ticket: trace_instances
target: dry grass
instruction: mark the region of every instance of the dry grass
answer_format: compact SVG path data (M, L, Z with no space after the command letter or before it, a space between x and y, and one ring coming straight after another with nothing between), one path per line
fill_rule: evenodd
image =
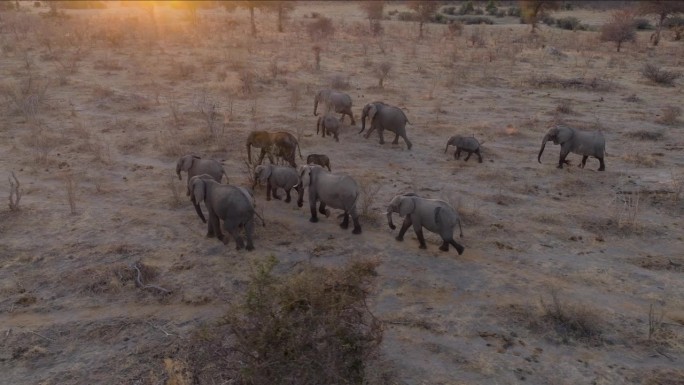
M660 115L656 120L657 123L670 126L676 126L680 124L679 118L681 117L682 112L682 108L678 106L668 106L663 108Z

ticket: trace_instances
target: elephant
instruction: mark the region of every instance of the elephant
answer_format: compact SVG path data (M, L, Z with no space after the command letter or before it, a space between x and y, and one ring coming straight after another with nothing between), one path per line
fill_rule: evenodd
M235 186L240 190L247 199L251 202L252 206L256 208L256 202L252 190L239 186ZM191 195L191 200L196 211L203 223L206 223L206 219L203 214L199 204L196 201L194 195ZM191 177L190 184L192 184L193 180L198 178L205 180L214 180L213 176L206 174L202 174ZM255 214L259 220L261 220L263 226L265 227L265 221L255 210Z
M342 121L345 115L349 116L351 120L351 125L355 125L355 122L352 110L352 101L350 96L345 93L331 89L322 89L316 94L314 104L314 116L318 116L317 109L319 102L325 106L327 111L331 111L337 113L341 113L340 121Z
M273 147L277 148L274 153L282 155L285 159L292 167L296 167L295 158L296 150L299 150L299 157L303 159L299 145L295 136L288 132L284 132L253 131L249 135L246 141L246 145L248 154L248 160L251 165L251 147L261 148L261 152L258 164L262 163L265 155L268 155L270 162L274 164L273 153Z
M599 160L600 164L598 171L605 171L605 165L604 161L605 151L605 139L603 135L600 131L592 132L585 132L569 127L560 125L556 125L548 130L543 140L538 156L538 162L541 163L541 157L547 141L552 140L555 145L560 144L561 148L558 166L556 167L562 169L564 163L570 163L565 159L570 152L577 154L582 155L582 160L579 165L582 169L586 165L586 161L589 156L593 156Z
M213 180L208 180L194 176L192 180L192 194L197 213L202 213L198 206L204 201L207 208L209 218L207 234L209 238L216 237L225 244L229 242L222 233L220 227L220 220L224 220L224 228L235 239L237 251L244 247L244 243L238 231L240 226L244 226L247 241L246 250L254 250L252 239L254 230L254 222L255 210L253 201L245 189L230 185L220 184Z
M182 180L181 171L187 171L187 186L186 195L190 197L191 193L190 181L193 176L204 174L208 174L216 181L220 183L223 175L226 175L226 183L228 183L228 177L221 163L217 160L203 159L195 155L184 155L178 159L176 167L176 172L180 181Z
M323 167L327 167L328 171L331 171L329 156L322 154L311 154L307 156L307 161L306 159L307 164L315 164L319 165Z
M445 152L446 153L450 145L456 146L456 150L453 157L457 160L460 159L461 150L468 153L464 160L467 162L470 157L473 153L477 154L479 163L482 163L482 157L480 151L480 143L473 137L467 137L459 135L453 135L448 141L446 145Z
M368 116L370 126L369 131L365 134L365 138L369 137L373 130L377 129L380 141L379 144L384 144L383 130L387 130L395 133L393 144L398 144L398 138L402 137L406 143L408 149L411 150L412 144L408 139L406 133L406 123L410 123L404 113L400 108L377 101L365 105L362 111L362 127L359 134L365 130L365 120Z
M310 221L314 223L318 221L316 209L316 203L319 199L321 201L318 212L327 216L326 205L336 209L344 210L343 216L344 218L340 225L343 229L347 229L349 225L349 216L351 215L354 227L352 233L359 234L363 231L359 222L357 210L357 203L360 192L357 182L351 177L347 175L330 173L326 171L319 165L305 165L300 168L300 178L303 188L308 188L310 210L311 214ZM303 193L297 202L299 207L303 207Z
M317 123L317 129L316 134L318 134L320 129L322 129L322 136L325 138L326 134L334 136L335 141L339 142L339 138L340 122L334 117L332 113L329 112L324 115L319 117Z
M267 187L266 192L266 200L271 200L271 194L274 199L281 199L276 193L277 189L280 188L284 189L286 193L286 197L285 202L289 203L291 200L290 190L295 186L300 198L303 194L303 189L300 184L299 175L296 169L288 166L278 166L270 164L272 165L260 165L255 168L255 179L252 188L256 186L257 181L262 183L266 183Z
M395 195L388 206L387 211L388 226L393 230L396 228L392 221L392 213L399 213L400 216L405 217L399 233L396 238L397 241L403 241L403 236L408 229L412 224L420 244L420 249L426 249L426 245L422 229L424 227L428 230L441 236L443 241L440 250L444 251L448 251L450 245L454 246L459 255L463 253L464 247L453 239L453 230L458 223L461 239L463 236L460 217L454 208L453 208L446 202L441 200L424 198L412 193Z

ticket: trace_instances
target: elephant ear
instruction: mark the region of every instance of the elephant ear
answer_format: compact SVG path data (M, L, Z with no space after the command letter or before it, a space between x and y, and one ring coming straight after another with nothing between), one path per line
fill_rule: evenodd
M301 183L302 187L309 187L311 182L311 167L308 165L304 165L306 166L302 166L300 174Z
M369 122L371 122L372 124L375 114L376 116L377 110L377 106L374 104L370 104L368 111Z
M206 185L205 181L202 178L198 178L193 181L192 186L192 196L197 204L200 204L205 199Z
M270 166L258 166L256 171L255 171L258 176L259 174L259 179L260 183L264 184L267 183L269 177L271 176L272 172L272 166L268 165Z
M196 158L195 156L191 155L187 155L182 158L182 160L181 169L184 171L188 171L192 166Z
M407 197L403 197L399 205L399 213L401 216L405 216L411 214L415 209L415 204L414 199Z
M557 133L556 137L558 143L562 144L568 141L572 138L574 134L574 130L572 128L564 126L560 126L555 129L557 129Z

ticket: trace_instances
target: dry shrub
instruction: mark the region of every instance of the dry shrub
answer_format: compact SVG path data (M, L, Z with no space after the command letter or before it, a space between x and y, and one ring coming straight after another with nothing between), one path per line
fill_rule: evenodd
M674 126L679 124L679 118L682 113L681 107L677 106L668 106L663 108L660 117L656 121L657 123L665 125Z
M46 101L46 96L49 85L48 80L37 78L33 76L29 76L24 79L13 84L6 83L0 85L0 93L9 103L13 109L12 113L17 113L23 116L27 120L33 120L40 110L44 105Z
M386 62L379 63L375 69L374 71L375 75L378 79L378 87L383 89L384 85L384 80L388 77L390 72L392 68L392 63L388 61L384 61Z
M634 164L638 166L651 167L655 167L661 164L663 162L652 155L646 155L638 153L627 154L622 157L625 161Z
M656 141L660 140L664 138L664 132L660 131L636 130L638 131L629 132L624 135L627 137L640 140L645 140Z
M330 84L331 88L338 90L346 90L351 88L350 81L350 77L342 74L336 74L332 76L330 80Z
M76 199L76 192L78 188L78 183L75 178L71 171L67 171L67 172L63 174L63 179L67 200L69 204L71 214L77 214Z
M636 31L635 14L630 10L618 10L613 13L610 20L601 27L601 32L600 39L603 41L610 41L616 43L617 52L619 52L623 43L636 41Z
M551 75L533 76L530 80L531 85L537 87L569 88L590 90L593 91L610 91L616 88L615 82L608 80L601 79L597 77L589 78L572 78L566 79Z
M675 80L681 76L681 73L670 71L664 70L652 64L646 64L641 71L641 74L648 79L658 84L668 86L674 86Z
M183 187L180 187L174 174L167 179L168 181L167 186L171 193L170 205L173 209L182 206L183 202L181 198L181 194L183 190Z
M157 137L157 148L159 148L164 155L172 157L179 157L185 154L185 150L181 143L181 139L176 133L169 131L161 131Z
M309 265L289 276L277 276L272 272L277 263L276 257L257 263L253 267L247 292L237 305L233 306L219 323L199 328L188 349L188 360L197 384L211 384L227 381L237 384L362 384L366 376L367 362L375 356L382 337L381 322L370 313L365 303L377 262L364 261L352 263L341 269L335 270Z
M558 104L556 108L556 112L564 114L569 114L573 113L572 106L570 102L568 101L563 101Z
M362 179L359 184L361 192L360 200L359 205L360 211L360 215L366 219L370 221L376 221L377 219L372 210L372 207L377 200L378 194L382 186L380 183L375 182L375 178Z
M332 19L327 17L319 17L312 22L307 25L307 31L309 35L313 41L324 40L330 38L334 35L335 31L335 27L333 25Z
M592 309L584 304L571 304L563 302L559 298L557 290L551 289L549 294L550 303L540 294L539 305L536 309L524 306L512 305L506 309L508 317L519 322L532 331L556 337L558 343L569 344L576 342L592 345L600 345L603 341L604 322L596 309Z
M8 176L9 186L10 184L9 206L10 211L16 211L20 209L19 205L22 194L22 190L18 179L13 171L12 171L10 176Z

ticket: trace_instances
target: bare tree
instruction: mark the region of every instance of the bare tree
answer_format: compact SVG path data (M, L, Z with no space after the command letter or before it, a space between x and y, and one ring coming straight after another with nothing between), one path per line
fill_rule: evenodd
M658 18L658 23L656 27L656 30L651 37L651 41L654 46L658 46L662 29L662 28L668 16L679 13L684 13L684 1L660 0L642 0L639 5L638 9L641 14L655 14Z
M383 16L384 5L384 1L366 1L361 3L360 2L360 7L366 14L369 20L369 24L370 32L376 35L382 28L377 26L380 22Z
M524 22L531 25L531 33L535 33L539 21L550 11L559 8L559 1L551 0L520 0L521 17Z
M238 7L245 8L249 10L250 14L251 36L256 37L257 35L257 30L254 16L254 12L256 8L261 8L269 2L256 1L240 0L235 1L226 1L220 2L226 10L231 11Z
M425 22L428 22L438 9L440 5L440 1L422 0L416 0L408 2L407 6L417 12L418 16L419 24L419 38L423 38L423 26Z
M609 21L601 27L601 32L600 39L603 41L611 41L616 43L617 52L620 52L621 47L624 42L633 42L636 40L635 21L635 15L633 11L629 10L618 10L613 13Z
M259 6L261 6L264 11L275 13L277 18L277 32L284 32L284 27L283 29L284 22L287 17L289 13L293 11L296 5L296 1L287 1L284 0L280 1L265 1L259 2Z
M15 211L19 210L19 204L21 196L20 184L14 172L12 172L10 177L8 177L9 182L10 186L9 207L11 211Z
M379 64L376 69L375 72L379 80L378 87L380 88L384 88L384 81L387 77L392 67L392 63L386 61Z

